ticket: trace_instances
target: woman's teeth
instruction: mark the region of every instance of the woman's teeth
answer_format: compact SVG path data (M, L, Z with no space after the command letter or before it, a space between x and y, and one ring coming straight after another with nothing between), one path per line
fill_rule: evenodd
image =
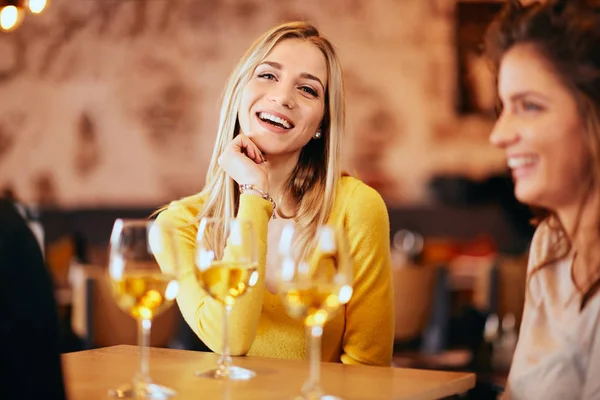
M292 126L290 122L286 120L268 113L264 112L259 112L258 117L264 121L275 123L280 125L286 129L290 129Z
M530 166L534 164L535 163L537 158L533 156L521 156L517 157L509 157L507 161L508 167L512 169Z

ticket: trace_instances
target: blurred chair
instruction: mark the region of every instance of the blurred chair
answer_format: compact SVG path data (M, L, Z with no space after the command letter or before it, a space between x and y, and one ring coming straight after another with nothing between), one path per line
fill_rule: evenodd
M502 317L510 313L515 316L517 331L520 326L523 312L526 291L528 254L521 255L523 256L509 257L501 257L499 263L500 267L499 282L499 314Z
M451 289L448 267L441 265L435 266L404 268L411 271L394 270L394 277L396 304L396 340L408 340L409 348L403 349L397 343L393 359L392 365L396 367L434 369L459 369L468 364L471 358L470 352L466 350L448 350L448 340L451 311Z
M410 266L401 266L393 269L392 273L394 289L395 317L395 341L405 342L414 340L422 335L427 324L431 311L433 299L435 269L430 267Z
M485 337L483 334L474 349L474 359L471 369L478 374L478 388L493 393L501 392L505 383L522 316L526 289L527 266L528 254L517 256L498 255L493 263L479 269L475 280L473 295L473 304L475 308L486 320L482 327L485 331ZM514 338L513 343L508 343L504 338L507 334ZM490 354L489 345L494 350ZM488 326L492 328L488 333Z
M109 285L106 276L106 268L94 265L73 264L71 274L71 283L73 290L73 300L72 327L75 334L83 340L85 348L103 347L124 344L137 345L137 326L136 321L117 306L111 294ZM150 338L150 347L168 347L177 334L179 319L179 311L175 304L153 320Z
M511 314L515 316L517 327L520 326L525 298L527 273L527 266L528 256L526 254L519 256L506 256L500 255L496 258L496 262L480 268L477 273L474 286L473 295L473 303L476 308L482 312L489 313L496 313L501 320L506 314Z

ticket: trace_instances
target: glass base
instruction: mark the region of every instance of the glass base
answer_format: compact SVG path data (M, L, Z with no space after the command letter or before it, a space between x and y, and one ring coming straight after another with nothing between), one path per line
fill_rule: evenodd
M234 366L226 368L217 368L206 371L200 371L195 373L195 376L209 378L213 379L232 380L249 380L256 376L256 373L250 370Z
M175 396L178 393L174 390L164 386L152 383L139 384L136 391L132 385L124 385L114 389L110 389L108 393L110 397L119 398L136 398L159 399L168 399Z

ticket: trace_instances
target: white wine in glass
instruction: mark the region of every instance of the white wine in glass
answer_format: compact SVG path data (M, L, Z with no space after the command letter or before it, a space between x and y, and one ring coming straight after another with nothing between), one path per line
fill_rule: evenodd
M307 335L310 339L309 348L309 357L310 369L309 378L302 387L301 396L295 399L310 400L334 400L339 398L332 395L325 395L320 385L321 339L325 325L350 299L352 295L353 270L347 241L343 232L332 226L321 226L314 237L307 237L291 222L283 228L278 248L279 268L277 276L278 290L288 314L292 317L302 320L306 327Z
M133 382L109 391L110 396L120 398L167 398L177 395L173 389L153 383L149 375L149 364L148 355L149 337L153 318L160 314L170 307L178 293L178 263L176 257L173 232L169 227L152 220L129 220L117 219L114 224L110 240L109 265L108 273L112 296L119 308L136 319L138 326L138 334L140 350L140 363L139 370L133 378ZM161 270L156 259L159 255L166 265Z
M205 291L213 298L223 304L233 306L235 299L245 293L249 288L255 284L258 277L257 267L255 263L236 261L210 261L205 269L197 268L196 277Z
M206 371L196 372L197 376L219 379L236 380L247 380L256 376L253 371L232 365L232 361L229 352L229 344L228 327L229 315L235 303L236 299L243 295L258 282L258 250L255 232L251 222L239 219L203 218L199 224L196 242L196 276L200 285L213 299L222 304L223 310L223 349L216 368Z

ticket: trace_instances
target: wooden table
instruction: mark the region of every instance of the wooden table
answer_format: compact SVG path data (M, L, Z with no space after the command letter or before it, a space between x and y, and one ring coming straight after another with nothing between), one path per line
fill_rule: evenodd
M252 357L235 357L234 364L257 371L257 377L247 382L227 382L195 377L193 372L211 368L217 363L218 355L212 353L152 348L150 354L150 369L152 378L158 383L166 385L177 390L178 394L175 399L268 400L291 400L299 391L308 374L308 362ZM373 399L381 400L390 399L422 400L437 399L466 392L475 385L475 375L468 373L445 372L379 367L353 366L330 363L322 363L322 384L327 393L341 396L344 400ZM129 381L137 369L139 350L137 346L122 345L86 351L64 354L63 359L65 378L70 400L83 400L106 399L108 389Z

